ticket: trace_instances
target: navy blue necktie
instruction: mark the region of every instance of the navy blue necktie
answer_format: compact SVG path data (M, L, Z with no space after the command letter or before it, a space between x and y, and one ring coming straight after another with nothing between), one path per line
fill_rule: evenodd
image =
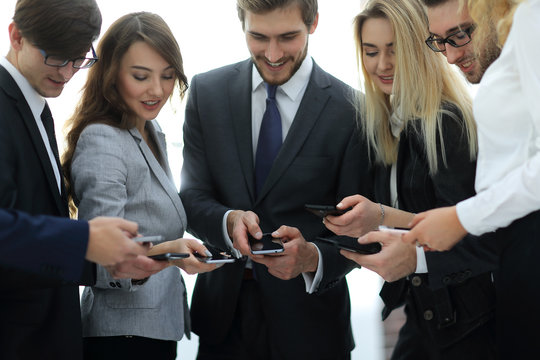
M277 87L276 85L270 85L265 83L268 95L266 102L266 108L261 125L258 141L255 164L255 177L256 193L259 194L282 144L282 129L281 118L275 98Z
M56 140L54 127L54 123L50 109L47 103L46 103L44 108L41 114L41 119L45 128L51 149L52 150L59 169L61 172L61 169L58 148Z

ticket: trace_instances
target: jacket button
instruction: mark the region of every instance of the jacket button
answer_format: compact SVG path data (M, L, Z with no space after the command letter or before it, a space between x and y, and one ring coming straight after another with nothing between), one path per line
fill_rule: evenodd
M452 279L448 276L444 276L442 280L443 284L447 285L450 284L451 280Z
M426 310L423 315L423 316L425 320L429 321L433 319L433 312L430 310Z
M414 276L411 281L413 286L417 287L421 285L422 283L422 279L418 276Z
M117 287L115 286L117 285L113 282L110 282L109 285L113 288Z
M116 286L119 288L123 288L122 287L120 282L116 282Z

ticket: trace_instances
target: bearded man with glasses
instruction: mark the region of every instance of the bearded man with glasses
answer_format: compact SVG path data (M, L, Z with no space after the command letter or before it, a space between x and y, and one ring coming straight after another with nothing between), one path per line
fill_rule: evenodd
M475 25L469 14L466 6L461 7L459 0L423 0L424 6L426 4L429 23L429 30L431 34L425 43L434 51L441 52L446 56L449 63L458 66L461 71L469 82L473 84L479 83L488 66L499 56L500 50L496 45L496 38L489 39L482 49L475 51L471 42L474 35ZM481 57L477 52L482 52Z

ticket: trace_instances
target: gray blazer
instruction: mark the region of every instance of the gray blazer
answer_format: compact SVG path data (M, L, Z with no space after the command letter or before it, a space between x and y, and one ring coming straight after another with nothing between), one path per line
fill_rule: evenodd
M115 216L138 222L141 235L163 235L168 241L181 237L186 227L186 214L173 181L167 160L165 137L155 120L146 123L146 128L157 144L160 160L156 159L137 129L124 130L101 124L90 125L82 132L73 157L71 176L80 219L90 219L96 216ZM133 335L165 340L180 340L185 332L189 335L189 314L187 310L186 292L182 277L178 268L170 267L150 277L144 285L138 286L132 285L130 279L113 279L104 267L98 266L96 286L85 288L81 302L83 337L102 336Z

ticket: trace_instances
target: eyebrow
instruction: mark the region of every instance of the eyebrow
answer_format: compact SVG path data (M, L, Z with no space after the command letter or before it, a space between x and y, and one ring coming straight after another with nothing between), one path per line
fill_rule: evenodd
M301 30L296 30L292 31L284 33L278 35L278 37L282 37L286 36L295 35L301 32ZM253 35L263 37L270 37L264 34L254 31L246 31L251 35Z
M130 67L133 69L134 69L146 71L150 72L153 70L151 69L143 66L135 65ZM169 66L162 70L163 71L169 70L170 69L174 67L171 65L169 65Z
M369 43L363 43L362 46L370 47L374 47L376 48L377 46L373 44ZM394 45L393 42L391 42L386 44L386 47L390 47Z
M448 35L461 30L468 27L468 26L473 25L469 22L465 22L447 30L445 34L446 35ZM441 37L441 35L431 32L430 31L431 35Z

